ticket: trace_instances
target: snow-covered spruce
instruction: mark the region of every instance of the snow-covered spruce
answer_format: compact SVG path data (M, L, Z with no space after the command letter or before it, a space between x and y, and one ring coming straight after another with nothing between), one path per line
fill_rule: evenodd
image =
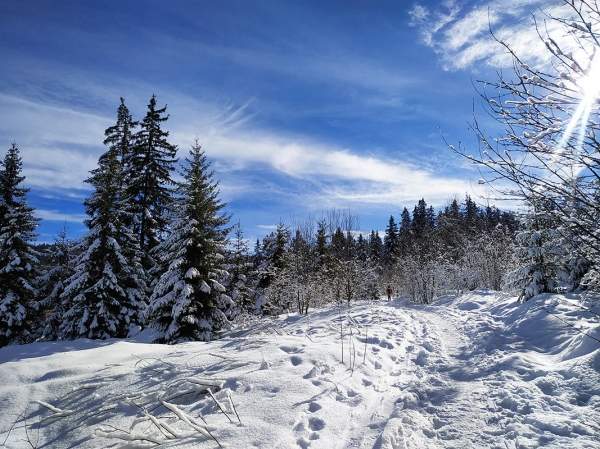
M515 256L517 260L517 268L508 274L506 280L506 288L518 290L520 299L525 301L541 293L552 292L556 289L559 272L559 260L562 250L557 244L560 240L560 236L548 221L546 214L533 211L525 220L525 229L517 234L516 239Z
M95 191L85 203L90 219L86 222L90 230L78 247L81 252L76 261L75 272L68 280L66 288L61 296L66 311L60 330L61 338L75 338L79 337L98 338L123 337L127 335L131 325L138 322L139 309L145 302L145 286L138 254L137 240L127 224L132 221L122 187L122 169L116 153L110 150L99 159L99 167L91 172L92 176L86 181L94 187Z
M192 147L182 174L184 179L178 186L176 201L176 218L170 236L156 248L155 255L165 270L155 286L146 313L146 321L160 332L160 341L171 343L188 340L211 340L219 330L227 326L229 322L227 315L233 303L220 282L226 275L224 256L228 217L222 213L224 205L218 198L219 189L204 153L197 141Z
M233 235L233 239L230 243L227 255L227 263L226 268L228 272L226 287L232 299L236 305L235 313L245 313L254 314L256 311L254 293L252 283L253 265L250 260L249 249L239 222L234 226ZM229 316L230 319L235 316Z
M0 347L12 342L26 342L30 336L30 323L36 308L34 302L36 291L34 284L36 273L35 268L38 262L37 254L32 248L30 242L34 239L37 222L33 215L33 211L27 204L26 199L27 189L20 186L25 179L22 175L22 162L18 148L14 143L8 151L0 168Z
M39 300L38 305L43 321L43 325L39 332L39 337L48 340L54 340L58 338L61 325L65 311L63 301L61 297L65 289L67 280L74 274L74 258L72 254L73 243L67 239L66 229L62 229L57 236L55 243L51 246L46 255L48 261L40 277L37 281L39 288Z
M122 183L128 184L128 177L133 176L130 168L133 161L135 144L134 135L135 127L139 124L134 121L130 112L125 103L125 99L121 97L119 106L117 112L117 119L116 123L105 130L105 139L103 143L108 147L108 151L114 154L121 164L123 175Z
M161 128L161 124L169 119L166 113L166 106L162 108L157 108L156 96L152 96L149 102L146 115L140 124L140 129L133 137L134 143L131 154L125 161L124 168L128 195L132 202L131 206L134 213L134 227L143 255L142 261L144 268L148 273L155 272L155 262L152 258L152 249L160 243L168 225L172 195L173 182L171 175L176 163L176 146L171 144L167 140L169 133Z
M279 223L275 231L271 232L263 238L262 244L255 253L255 262L257 279L256 296L256 309L258 313L273 314L281 313L280 298L278 294L278 287L272 287L278 276L281 277L285 264L285 257L287 248L290 238L290 231L283 223Z

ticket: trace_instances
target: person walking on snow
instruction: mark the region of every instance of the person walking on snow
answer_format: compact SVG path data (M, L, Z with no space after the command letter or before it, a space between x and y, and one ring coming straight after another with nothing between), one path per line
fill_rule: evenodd
M391 285L388 285L386 289L387 297L388 301L391 301L391 297L393 292Z

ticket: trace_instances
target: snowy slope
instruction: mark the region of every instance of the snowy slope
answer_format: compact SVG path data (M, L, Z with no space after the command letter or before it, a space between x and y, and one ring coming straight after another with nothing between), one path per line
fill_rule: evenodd
M189 343L170 346L144 343L144 336L131 340L42 343L0 349L0 445L5 439L7 448L28 448L27 438L40 448L63 448L150 447L205 448L219 447L206 432L204 418L210 432L223 446L234 448L435 448L600 447L600 343L579 333L583 331L600 339L600 317L579 307L580 297L543 296L519 306L514 299L480 291L457 298L447 298L432 306L413 305L403 301L358 304L342 311L335 307L314 311L305 317L291 316L257 322L247 330L237 330L221 340L210 343ZM339 328L344 332L344 362ZM562 321L577 323L578 331Z

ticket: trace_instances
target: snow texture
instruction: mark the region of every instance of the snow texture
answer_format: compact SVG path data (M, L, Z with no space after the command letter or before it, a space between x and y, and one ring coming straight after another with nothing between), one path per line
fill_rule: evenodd
M372 448L376 449L423 448L597 448L600 434L600 343L590 337L600 338L599 317L583 308L580 296L542 295L522 304L515 298L482 291L455 298L450 296L431 306L416 305L403 301L360 302L348 308L331 307L311 311L308 316L290 315L256 321L246 329L233 329L222 340L165 345L149 344L155 336L145 333L126 340L48 342L0 348L0 441L6 440L6 448L30 448L24 440L27 425L29 437L39 436L39 448L174 447L213 448L219 443L232 448ZM344 363L339 330L344 334ZM564 324L562 320L576 325L578 330Z

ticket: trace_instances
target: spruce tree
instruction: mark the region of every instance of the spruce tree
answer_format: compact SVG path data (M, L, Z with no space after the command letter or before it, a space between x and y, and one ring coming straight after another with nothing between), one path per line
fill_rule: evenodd
M197 143L192 147L183 172L183 181L178 184L176 215L170 236L156 248L160 262L165 265L165 270L157 282L146 313L147 321L160 332L159 341L170 343L188 340L210 340L229 323L227 314L233 303L220 282L227 274L224 268L224 256L228 218L223 212L224 205L219 199L219 190L205 155Z
M369 240L370 256L371 260L377 263L381 261L383 253L383 243L378 231L372 230L370 236Z
M259 282L259 287L264 288L268 287L274 276L276 271L284 268L286 264L285 255L290 238L290 234L289 230L284 224L279 223L275 231L270 233L263 238L261 253L261 262L258 268Z
M28 189L21 186L25 178L22 174L22 162L18 148L14 143L8 151L0 168L0 347L12 342L25 342L30 338L31 324L36 308L34 301L36 293L34 282L36 275L36 267L38 263L37 254L31 247L31 242L34 238L37 221L33 215L33 209L27 205L26 196Z
M471 198L469 195L466 195L464 204L464 208L463 215L466 228L470 231L475 231L478 224L479 218L479 209L477 205Z
M135 255L140 253L136 239L128 225L131 221L131 214L128 207L128 198L124 193L122 187L122 168L117 154L109 149L99 160L99 167L91 171L91 176L86 180L94 189L94 193L85 201L86 211L90 218L86 221L89 231L78 247L81 252L75 262L74 274L68 279L66 288L61 296L66 311L60 332L62 338L74 338L83 337L100 339L127 336L130 326L139 322L140 307L145 303L145 287L141 265Z
M347 241L345 236L343 232L339 226L332 236L331 243L331 255L338 259L342 260L346 258L347 252Z
M233 232L233 238L230 244L230 249L228 253L228 260L227 269L229 273L227 287L234 302L237 310L248 313L255 313L255 303L249 277L251 272L252 265L249 254L248 245L244 236L239 220L234 227ZM227 318L232 318L232 315Z
M411 230L412 222L410 214L407 208L404 206L401 216L398 235L399 245L399 251L401 256L405 258L408 253L411 245Z
M391 265L395 262L398 255L399 244L398 239L398 228L393 216L390 216L387 227L386 226L385 234L383 242L384 246L384 260L386 264Z
M368 241L364 238L362 234L359 234L359 235L356 241L356 254L359 260L363 261L362 262L366 261L369 256L369 250Z
M284 257L290 238L290 230L282 223L278 224L278 225L274 235L274 240L267 240L271 244L266 250L271 265L278 269L282 269L285 265Z
M257 237L254 248L254 252L252 256L252 261L254 269L258 269L260 266L263 260L263 252L260 240Z
M525 218L525 228L516 235L516 246L514 251L518 267L507 275L506 280L507 287L518 291L520 300L525 301L541 293L553 292L556 288L559 271L559 259L562 252L560 245L560 236L552 219L542 208L538 208L534 205L530 214Z
M436 215L433 206L430 206L427 210L426 214L427 220L427 229L430 231L434 229L436 225Z
M65 289L67 280L74 274L73 265L72 247L73 245L67 238L66 228L63 228L58 234L54 244L50 247L47 255L48 259L47 269L43 273L38 282L40 286L40 298L39 305L43 321L43 328L40 335L45 339L50 340L56 340L59 336L60 326L62 322L65 310L61 296Z
M327 246L327 242L326 225L324 221L320 221L317 223L316 242L316 248L315 248L317 260L318 267L321 268L326 261L327 253L328 249Z
M133 158L135 145L134 140L134 132L138 123L134 121L130 112L125 104L125 100L121 97L119 106L117 112L117 120L115 124L105 130L105 138L104 143L108 148L107 155L115 155L121 164L124 178L133 175L132 171L130 167ZM122 179L126 183L127 179Z
M173 194L172 190L173 182L171 175L176 161L176 147L168 142L169 133L161 128L163 124L169 117L166 113L166 106L158 109L156 98L153 94L149 102L147 113L140 125L140 129L134 136L135 144L130 158L125 165L128 195L133 203L134 219L134 228L137 234L141 251L144 255L143 266L148 271L152 271L155 263L151 257L152 251L162 240L168 224Z
M427 205L424 199L418 200L418 202L413 211L412 224L412 228L414 235L418 238L422 237L425 233L428 227L428 220Z

